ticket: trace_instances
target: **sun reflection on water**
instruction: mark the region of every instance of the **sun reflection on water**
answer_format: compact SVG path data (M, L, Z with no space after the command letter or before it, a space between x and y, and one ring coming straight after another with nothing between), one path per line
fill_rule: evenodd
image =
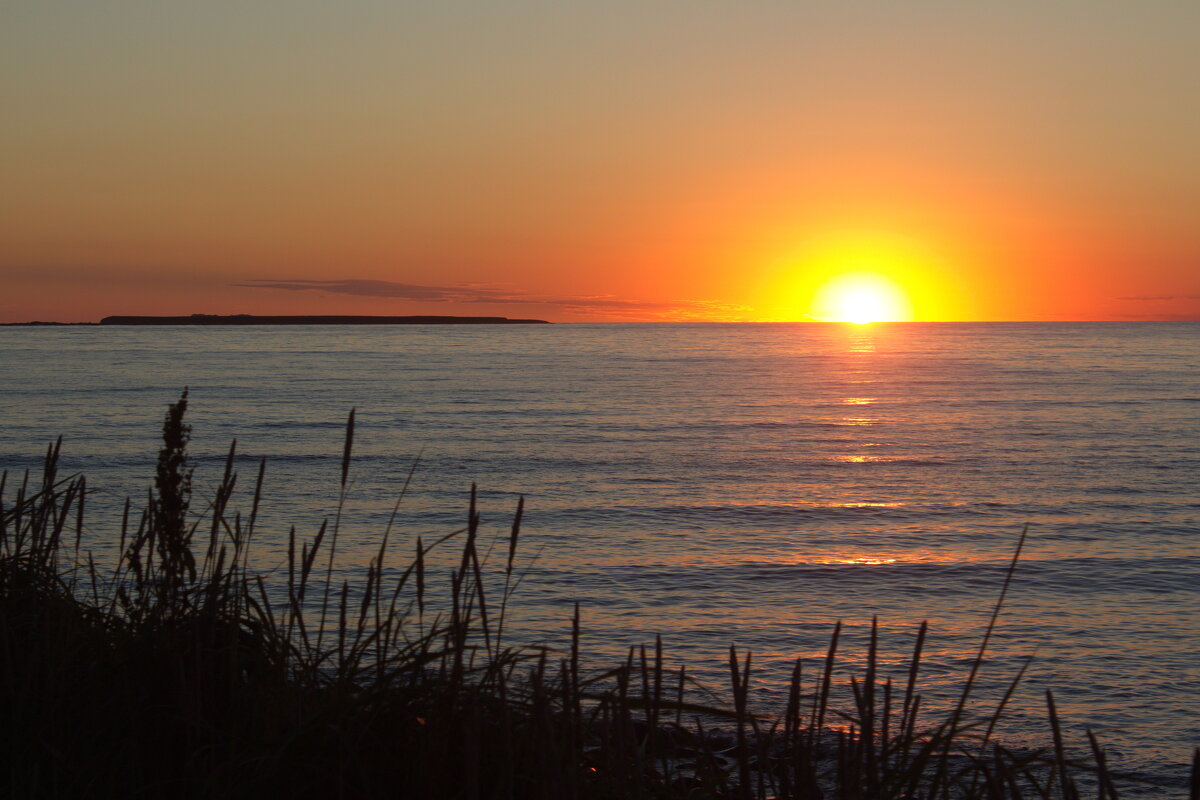
M900 502L846 502L832 504L832 507L845 508L887 508L904 507L908 503Z
M894 564L901 560L897 557L881 555L865 555L834 554L810 559L806 559L804 563L823 566L836 565L865 566L884 566Z
M875 550L868 545L861 548L837 547L822 548L824 552L802 551L791 551L775 561L779 563L824 567L834 566L863 567L895 566L899 568L938 565L958 565L969 563L980 565L1005 563L1005 556L996 554L965 559L961 553L949 553L927 548Z
M876 340L871 329L855 326L855 329L851 331L848 342L849 346L848 351L852 354L870 354L876 352Z

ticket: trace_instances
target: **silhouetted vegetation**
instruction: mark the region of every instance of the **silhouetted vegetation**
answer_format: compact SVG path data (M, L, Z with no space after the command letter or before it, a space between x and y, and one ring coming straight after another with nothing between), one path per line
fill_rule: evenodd
M852 707L832 707L839 628L815 680L796 663L786 710L775 718L752 713L750 654L729 650L729 707L694 702L694 685L685 672L665 669L662 643L631 649L622 664L594 672L581 663L579 608L561 650L505 645L507 610L519 577L515 569L523 506L518 503L499 565L488 571L473 492L465 527L396 557L393 526L383 531L360 585L333 582L342 507L348 490L354 421L348 420L337 512L308 540L290 531L286 566L265 577L247 567L261 496L261 465L246 515L230 510L238 479L231 447L220 486L199 512L192 496L185 394L166 416L153 493L140 511L126 500L117 556L100 564L84 548L85 477L58 475L60 440L47 451L42 477L0 477L0 749L8 766L1 787L10 798L160 797L529 798L1065 798L1117 798L1117 785L1093 736L1087 763L1067 758L1052 696L1047 693L1049 745L1043 750L1014 752L992 738L1013 688L994 709L974 712L972 689L992 628L987 631L956 706L945 720L922 716L919 670L926 627L922 625L903 687L879 677L873 630L864 674L851 677ZM425 572L431 552L455 545L457 556L447 597L430 598Z

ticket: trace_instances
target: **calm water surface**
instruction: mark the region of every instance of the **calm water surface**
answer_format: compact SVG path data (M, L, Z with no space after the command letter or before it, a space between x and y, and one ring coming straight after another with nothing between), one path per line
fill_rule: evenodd
M1028 523L1029 538L985 675L984 696L994 695L1029 656L1035 656L1006 735L1016 743L1046 740L1040 694L1050 686L1075 730L1094 727L1121 768L1178 787L1200 731L1200 324L991 324L870 325L574 325L493 327L135 328L0 329L5 380L0 389L0 467L35 468L48 440L64 433L64 468L86 472L97 494L91 536L100 551L111 538L118 501L149 487L164 406L190 385L199 494L215 485L229 440L237 438L245 480L260 457L269 459L258 557L266 569L280 562L289 525L311 535L336 504L342 429L349 408L359 410L353 491L344 534L347 577L366 564L417 453L422 455L400 517L406 538L444 533L462 524L470 484L477 481L488 531L502 534L520 493L528 499L522 550L533 562L521 588L517 624L525 638L562 641L575 600L583 606L587 656L598 666L662 632L670 662L720 686L728 644L753 650L760 665L758 706L775 707L792 660L803 655L814 676L834 622L848 627L847 670L862 662L864 634L877 614L889 673L900 680L921 619L931 623L927 673L934 706L956 687L977 646L1019 534Z

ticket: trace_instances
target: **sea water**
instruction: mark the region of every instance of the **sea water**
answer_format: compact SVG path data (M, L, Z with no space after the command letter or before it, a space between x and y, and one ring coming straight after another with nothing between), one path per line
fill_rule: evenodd
M1095 729L1116 768L1160 784L1143 796L1180 791L1200 725L1200 323L917 323L911 324L630 324L507 326L0 328L0 468L37 470L48 442L63 434L62 470L89 476L89 545L111 549L121 499L148 492L164 409L188 386L198 499L217 485L231 439L237 438L243 502L260 458L267 458L255 562L268 571L282 563L289 526L310 538L338 504L344 424L356 408L355 456L341 531L341 577L361 576L411 471L397 519L396 559L402 567L418 534L427 541L464 525L471 483L477 483L486 542L505 536L519 495L527 499L518 564L523 575L509 622L520 641L565 642L575 601L582 609L585 662L598 668L622 659L628 647L664 636L666 662L721 690L729 645L754 652L756 707L778 709L794 659L803 658L810 689L834 624L843 622L842 677L862 669L872 617L878 620L884 673L902 682L919 622L930 622L923 669L932 712L952 701L977 650L1022 529L1029 532L985 665L980 698L991 704L1025 662L1030 664L1004 733L1015 746L1048 742L1042 692L1053 689L1077 755L1084 756L1083 727Z

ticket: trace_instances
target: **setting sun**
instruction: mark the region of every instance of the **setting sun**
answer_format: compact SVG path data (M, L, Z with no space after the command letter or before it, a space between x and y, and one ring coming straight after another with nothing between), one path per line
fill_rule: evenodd
M817 293L813 310L815 319L862 324L886 321L904 321L912 318L910 303L904 291L895 283L884 276L872 273L853 273L836 277L824 285Z

